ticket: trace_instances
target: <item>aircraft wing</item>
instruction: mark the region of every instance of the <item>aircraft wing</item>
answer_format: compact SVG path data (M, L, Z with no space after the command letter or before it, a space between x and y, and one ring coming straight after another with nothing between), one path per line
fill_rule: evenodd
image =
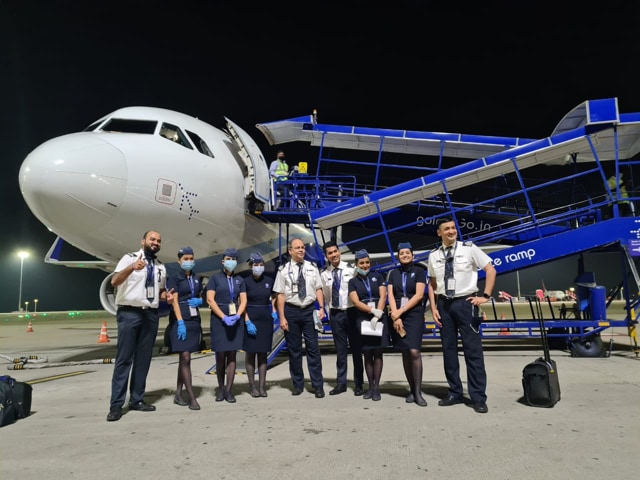
M61 260L62 250L66 243L59 235L54 241L45 257L45 263L53 264L76 268L81 268L85 269L90 268L94 268L108 271L109 267L116 267L113 263L108 261L96 259L90 260Z

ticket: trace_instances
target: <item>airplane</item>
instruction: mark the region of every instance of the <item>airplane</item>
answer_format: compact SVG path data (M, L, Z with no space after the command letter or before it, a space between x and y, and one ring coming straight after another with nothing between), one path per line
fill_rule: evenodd
M117 263L124 254L137 248L145 230L157 229L164 239L158 258L170 269L177 268L176 255L179 248L189 244L197 254L197 272L204 275L220 268L223 250L231 246L239 251L239 271L247 266L245 261L251 252L260 252L266 261L277 259L289 235L299 237L308 245L317 241L311 231L300 225L291 225L285 235L276 224L267 222L249 212L270 205L270 181L267 163L258 146L244 130L226 117L227 131L223 131L189 115L155 107L124 107L100 118L82 131L50 139L30 152L21 165L19 176L20 189L30 211L57 236L45 258L45 262L77 268L99 268L109 273L100 286L100 300L104 309L112 314L117 311L110 278ZM62 260L61 255L65 242L90 255L94 260Z

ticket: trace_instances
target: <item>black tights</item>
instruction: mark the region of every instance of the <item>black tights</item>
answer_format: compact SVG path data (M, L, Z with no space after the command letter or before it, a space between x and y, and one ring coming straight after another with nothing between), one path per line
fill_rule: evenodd
M422 384L423 368L421 352L419 349L402 350L403 364L404 372L410 388L410 393L414 395L417 398L422 397L421 384Z
M236 370L236 350L230 351L216 352L216 371L219 387L224 390L225 386L225 373L227 380L226 390L230 392L234 382Z
M191 404L196 406L197 402L193 390L192 384L191 359L191 354L189 351L179 352L179 360L176 395L180 397L183 386L187 393Z
M246 370L250 389L254 389L255 382L256 356L258 363L258 372L259 376L258 385L259 390L262 394L265 390L267 367L267 352L246 352L245 358Z
M380 380L383 367L383 349L374 349L372 350L363 350L364 361L364 365L369 385L369 389L373 391L379 391Z

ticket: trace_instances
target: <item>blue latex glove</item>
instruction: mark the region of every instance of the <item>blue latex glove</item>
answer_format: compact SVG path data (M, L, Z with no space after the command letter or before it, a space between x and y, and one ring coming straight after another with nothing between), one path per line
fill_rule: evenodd
M277 311L273 311L271 315L274 322L279 322L279 315Z
M246 327L247 327L247 331L250 336L255 336L257 333L257 328L249 318L245 323Z
M240 319L240 315L239 314L235 314L230 316L231 322L230 326L232 326L236 324Z
M195 298L190 298L187 302L188 306L191 307L196 308L202 305L202 299L198 297L193 297Z
M225 315L222 317L222 321L225 325L229 326L232 326L234 323L232 319L232 316Z
M186 340L187 332L185 324L183 320L178 320L177 325L177 336L178 340Z

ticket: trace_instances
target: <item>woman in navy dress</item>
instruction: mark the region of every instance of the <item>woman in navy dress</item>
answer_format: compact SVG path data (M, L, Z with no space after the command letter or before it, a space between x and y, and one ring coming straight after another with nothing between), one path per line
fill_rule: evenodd
M405 375L409 384L410 392L406 399L407 404L414 402L420 406L427 406L427 401L423 398L421 388L423 372L421 350L424 327L424 309L423 300L427 281L425 269L413 264L414 258L411 243L406 242L398 244L398 259L401 266L389 273L387 285L389 301L390 315L393 322L391 334L394 348L401 350Z
M215 401L225 401L235 404L236 400L232 392L236 369L236 355L238 350L243 348L244 326L242 319L246 309L247 301L245 285L243 278L233 273L237 265L238 250L229 248L224 251L222 260L223 270L211 276L207 286L206 300L211 310L210 326L211 334L211 348L215 351L216 361L216 372L218 383L218 389Z
M380 381L383 368L383 349L390 346L390 338L388 318L384 311L386 305L387 289L383 276L379 273L370 271L370 260L368 252L363 249L355 252L356 264L356 276L350 279L348 283L349 298L354 305L348 309L349 321L355 324L356 331L360 334L361 330L361 321L366 320L374 320L383 324L382 336L361 335L361 349L364 356L364 364L369 386L363 397L364 399L381 400L380 391Z
M171 351L179 354L179 360L176 391L174 399L174 403L181 406L188 406L192 410L199 410L200 407L195 397L192 386L191 357L191 352L200 351L201 335L201 319L198 307L202 304L201 294L202 288L201 280L192 272L195 265L195 257L192 247L183 247L178 252L178 262L181 268L167 278L166 287L168 291L174 290L174 300L169 315ZM188 401L184 400L182 393L183 387L188 396Z
M249 260L252 272L251 276L245 278L247 301L247 308L245 318L245 324L247 328L244 339L245 363L251 397L267 397L266 387L267 357L272 348L274 326L272 290L274 278L264 273L264 262L260 253L251 253ZM258 365L258 387L255 383L256 357Z

